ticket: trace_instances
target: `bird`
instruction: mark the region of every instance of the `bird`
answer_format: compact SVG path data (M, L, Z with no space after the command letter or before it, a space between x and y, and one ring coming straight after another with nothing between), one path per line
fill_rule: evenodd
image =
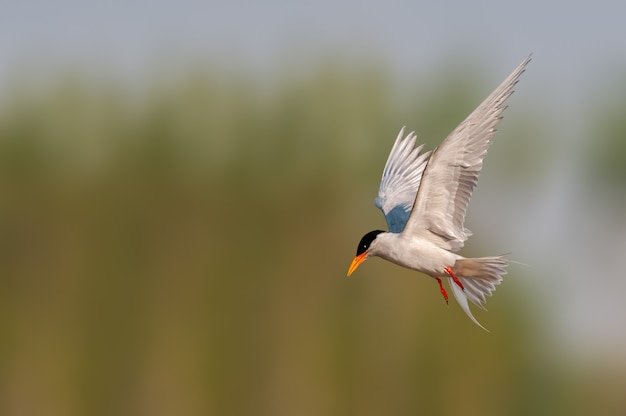
M383 213L389 230L374 230L364 235L358 244L356 254L348 269L348 277L369 257L379 257L403 267L420 272L435 279L439 286L439 290L447 304L448 294L442 283L442 278L447 280L453 294L461 308L476 325L489 332L473 315L469 307L468 300L485 311L486 296L491 296L503 279L509 262L505 255L474 258L466 258L457 253L473 233L464 226L468 205L482 169L484 159L496 133L496 127L507 107L504 102L511 96L518 81L533 56L529 55L494 91L433 150L424 152L424 145L415 146L417 137L414 131L404 136L405 126L401 129L394 143L385 165L375 204Z

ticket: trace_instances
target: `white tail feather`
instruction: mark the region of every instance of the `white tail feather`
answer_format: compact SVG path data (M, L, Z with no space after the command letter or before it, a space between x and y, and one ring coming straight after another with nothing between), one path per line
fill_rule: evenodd
M467 298L465 295L463 290L455 283L450 276L449 281L450 287L452 288L453 294L461 308L473 322L485 331L490 332L477 321L470 310Z
M459 305L472 321L483 329L488 332L474 317L469 307L468 299L473 303L485 311L484 303L486 302L486 296L491 296L496 287L502 280L502 276L506 274L507 259L500 256L490 257L461 259L457 260L453 268L454 273L464 286L463 291L453 280L450 276L448 280L454 295Z

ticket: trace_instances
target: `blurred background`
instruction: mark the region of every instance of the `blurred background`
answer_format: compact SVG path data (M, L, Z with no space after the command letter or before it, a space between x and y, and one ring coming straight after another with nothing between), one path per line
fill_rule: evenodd
M83 2L18 1L2 8L0 31L0 415L501 415L626 414L626 279L622 260L626 252L626 32L622 23L626 5L603 0L590 4L563 2L385 2L181 1ZM516 263L478 318L492 333L478 329L453 301L446 307L433 280L377 259L365 262L351 278L344 277L361 235L386 225L373 203L388 151L403 124L432 149L532 51L533 59L510 100L469 210L467 225L475 233L461 254L475 256L509 253Z

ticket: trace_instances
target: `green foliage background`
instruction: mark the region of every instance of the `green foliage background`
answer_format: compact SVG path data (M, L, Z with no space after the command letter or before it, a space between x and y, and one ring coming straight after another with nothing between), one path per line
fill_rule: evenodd
M486 94L496 82L475 86L476 74L430 74L400 93L384 69L341 64L331 60L296 77L287 73L279 81L263 82L248 73L199 67L132 86L112 77L97 80L84 74L62 74L33 89L27 79L15 82L0 101L0 413L6 415L312 415L450 414L485 415L622 414L625 409L618 386L623 374L574 365L559 355L550 323L541 320L542 308L520 282L522 270L514 268L489 304L491 313L476 315L493 333L479 331L455 305L445 306L432 280L383 262L371 261L351 279L344 277L358 239L369 229L384 227L383 219L372 205L382 167L397 130L407 122L432 149ZM506 126L497 138L532 140L544 121L517 105L512 101L517 120ZM522 174L517 152L494 164L489 174L506 181ZM495 254L476 233L466 253ZM615 143L623 141L623 121L616 115ZM534 141L517 149L529 154Z

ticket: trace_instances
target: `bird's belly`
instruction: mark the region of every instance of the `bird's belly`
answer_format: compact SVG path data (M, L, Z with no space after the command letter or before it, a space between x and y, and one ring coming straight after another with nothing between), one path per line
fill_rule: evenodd
M456 254L441 248L427 241L419 239L407 239L400 244L395 244L393 249L388 252L385 256L380 256L387 260L404 267L424 273L433 277L442 276L446 275L445 268L454 266L456 259L460 257Z

